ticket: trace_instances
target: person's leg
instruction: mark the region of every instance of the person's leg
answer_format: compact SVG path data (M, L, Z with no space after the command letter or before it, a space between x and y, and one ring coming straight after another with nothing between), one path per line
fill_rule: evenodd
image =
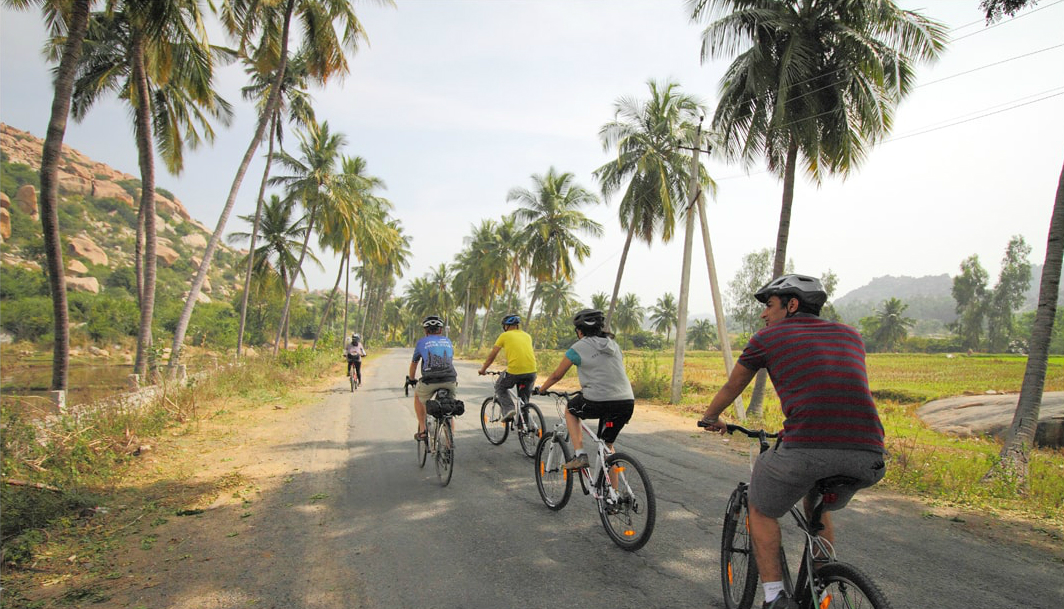
M361 360L357 360L354 364L356 372L358 385L362 385L361 364Z
M763 582L778 582L782 580L782 572L779 560L781 537L780 527L777 519L764 515L751 501L749 508L750 532L754 550L755 558L760 575Z
M515 377L504 371L496 384L495 391L495 395L500 405L504 421L512 420L515 406L509 394L509 389L515 385Z
M566 423L572 445L575 452L583 452L582 431L580 423L580 419L570 411L566 411Z
M426 431L425 425L426 413L426 409L419 396L415 394L415 409L418 426L418 435Z

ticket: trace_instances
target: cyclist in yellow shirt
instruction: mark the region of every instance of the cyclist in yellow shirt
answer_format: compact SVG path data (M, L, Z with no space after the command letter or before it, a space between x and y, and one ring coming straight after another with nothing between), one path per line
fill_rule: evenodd
M527 402L536 381L537 367L531 336L520 329L520 319L518 315L507 315L502 320L503 331L495 342L493 349L478 372L483 376L501 350L505 350L507 365L506 372L500 376L495 388L497 398L501 406L507 413L503 418L504 423L512 420L516 414L516 405L512 403L508 393L510 387L518 386L521 399Z

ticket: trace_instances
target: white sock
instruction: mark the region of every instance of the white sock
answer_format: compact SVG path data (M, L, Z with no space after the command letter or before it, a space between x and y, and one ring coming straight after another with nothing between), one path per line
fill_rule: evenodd
M776 599L782 592L784 588L782 581L777 581L773 582L763 582L764 600L767 604Z
M578 457L582 455L586 455L585 450L581 449L575 451L575 455L574 456Z

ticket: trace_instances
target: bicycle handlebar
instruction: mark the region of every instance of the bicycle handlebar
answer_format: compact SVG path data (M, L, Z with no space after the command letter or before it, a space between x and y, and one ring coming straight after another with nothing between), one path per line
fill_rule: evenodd
M561 392L548 390L546 391L541 391L536 388L533 391L533 395L549 396L561 398L566 399L570 399L581 392L578 391L576 392Z
M485 375L487 375L498 376L503 374L503 371L502 371L489 370L485 371Z
M727 424L726 432L730 434L737 431L751 438L758 438L762 437L767 438L777 438L780 436L780 432L772 433L767 432L764 430L750 430L739 425L731 424ZM702 426L700 421L700 426Z

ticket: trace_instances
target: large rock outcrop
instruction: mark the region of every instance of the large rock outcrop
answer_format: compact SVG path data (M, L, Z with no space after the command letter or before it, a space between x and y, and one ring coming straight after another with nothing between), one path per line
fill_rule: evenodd
M108 265L108 258L105 252L93 242L85 237L71 237L68 242L70 254L76 256L86 259L93 264Z
M0 239L7 241L11 236L11 226L10 213L7 208L0 208Z
M67 276L65 280L67 288L74 291L81 291L90 292L95 294L99 293L100 289L99 281L94 277L77 277Z
M28 215L34 220L38 220L38 215L37 192L35 187L30 184L25 184L18 189L16 196L16 202L20 210Z

